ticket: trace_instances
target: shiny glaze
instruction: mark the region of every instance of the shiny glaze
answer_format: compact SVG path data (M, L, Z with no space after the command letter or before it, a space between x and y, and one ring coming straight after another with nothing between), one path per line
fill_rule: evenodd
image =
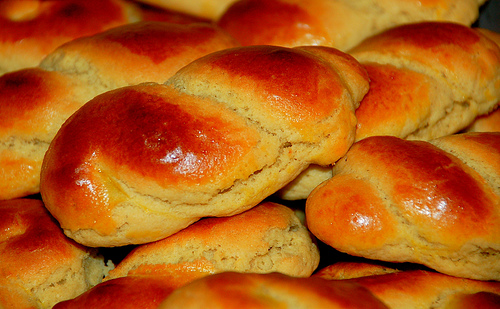
M230 123L220 119L213 114L202 115L201 113L189 112L178 105L171 104L167 99L132 92L126 92L128 105L123 104L117 111L117 105L109 105L110 110L105 112L102 120L107 124L112 126L108 134L104 135L101 140L102 150L105 154L111 149L105 145L114 145L113 154L115 164L119 166L126 165L132 168L139 167L143 174L148 174L157 180L169 175L169 182L182 182L182 178L201 179L213 176L229 165L233 165L242 152L248 150L249 145L256 140L245 141L237 136L241 128L235 128ZM123 97L118 96L114 102L119 102ZM120 126L127 127L125 131ZM141 104L135 104L139 100Z
M392 308L399 307L403 307L407 308L416 304L420 305L419 307L426 308L430 307L438 301L442 301L443 295L451 296L456 293L459 295L460 293L472 294L483 291L496 293L500 293L500 283L493 281L486 281L474 280L446 275L438 272L421 270L411 270L375 276L371 276L349 279L348 282L360 284L368 289L376 296L387 304ZM476 308L477 305L468 308Z
M491 176L490 185L493 188L499 188L495 175L500 175L500 132L470 132L466 134L460 134L448 136L435 140L437 146L462 155L471 166L477 165L479 170L482 170L483 175Z
M32 70L24 70L18 72L8 73L0 77L0 93L2 104L0 104L0 119L2 124L2 128L12 128L14 124L12 123L15 118L21 119L25 118L25 115L37 107L37 99L41 100L43 98L50 97L50 89L45 86L43 76L35 73L31 75ZM41 72L41 70L35 69L33 70Z
M428 242L441 244L450 250L456 250L473 239L480 238L490 241L498 234L498 226L499 214L496 208L500 199L481 176L457 158L426 142L418 141L409 141L389 136L377 136L366 138L354 144L345 157L338 161L334 168L334 177L321 185L308 197L306 205L306 216L311 232L324 242L340 250L360 252L364 250L377 250L385 245L408 237L411 243L419 243L408 234L411 228Z
M298 278L284 275L279 273L261 274L250 274L231 272L227 272L206 277L180 288L158 308L199 308L200 303L209 303L216 304L218 308L286 308L302 306L306 308L388 308L367 290L359 285L338 280L332 281L312 277L306 278Z
M195 280L218 272L215 266L212 262L203 257L195 260L175 263L155 264L151 263L145 264L140 264L135 268L130 270L125 276L145 276L153 273L156 276L161 276L168 279L169 285L174 288L178 288Z
M382 245L389 239L397 235L396 222L384 205L376 189L368 183L347 175L338 175L316 188L306 201L306 216L310 230L319 239L335 248L350 248L355 239L357 248L362 248Z
M353 164L367 156L371 158L367 166L371 171L380 173L379 180L383 185L388 195L392 197L392 202L396 204L404 217L418 225L425 228L425 234L432 230L433 237L439 238L453 231L452 238L459 242L467 234L466 240L471 237L471 233L479 235L491 228L484 220L493 216L494 203L497 199L490 189L486 187L482 178L456 158L425 142L407 141L392 137L372 137L363 140L356 144L351 153L347 155L346 160Z
M150 177L162 183L175 183L185 178L202 180L220 172L219 169L235 162L239 155L251 145L255 140L246 141L238 138L240 128L234 127L227 121L214 117L218 114L208 113L204 115L199 112L186 110L196 106L182 107L175 101L183 98L162 98L158 95L144 92L127 89L105 94L93 103L87 105L66 124L64 130L68 132L57 137L59 145L74 145L73 151L91 154L98 152L113 157L113 166L125 166L136 171L146 177ZM69 154L62 159L72 162L72 156ZM170 180L161 180L167 175ZM65 146L65 150L73 147Z
M455 23L445 22L424 22L419 23L404 25L390 29L367 39L351 50L349 52L361 62L382 60L380 61L389 61L384 57L390 57L393 62L409 61L405 66L411 67L424 65L427 74L435 74L435 78L444 78L449 79L451 83L459 83L461 87L471 88L470 78L491 87L490 83L498 74L498 64L500 60L500 49L492 42L469 27ZM460 89L460 94L465 90Z
M224 173L236 167L242 158L258 141L257 133L252 129L246 127L246 123L229 118L234 116L230 112L216 109L208 100L205 107L192 102L190 97L178 95L174 90L154 84L147 84L135 87L118 89L102 95L91 101L71 117L61 129L48 150L42 169L41 190L43 197L52 200L48 205L56 218L63 214L72 218L68 225L80 226L96 225L109 232L113 230L110 219L111 211L123 194L116 194L112 178L147 181L168 188L203 185L220 178L225 177ZM55 188L64 188L75 193L72 201L56 202L65 197L53 195ZM100 218L98 222L80 215L80 207L89 213L88 218ZM59 208L61 203L69 206Z
M111 83L111 87L115 88L147 82L163 83L177 71L188 63L209 53L240 45L236 40L220 29L211 24L201 23L183 25L168 23L143 21L107 30L97 35L80 38L62 45L44 59L40 66L51 70L68 71L77 76L82 75L84 79L88 69L86 65L90 65L90 74L107 83Z
M482 147L493 156L500 154L500 132L475 132L466 134L460 135L455 136L463 139L465 143L469 142L476 143ZM500 168L496 170L500 172Z

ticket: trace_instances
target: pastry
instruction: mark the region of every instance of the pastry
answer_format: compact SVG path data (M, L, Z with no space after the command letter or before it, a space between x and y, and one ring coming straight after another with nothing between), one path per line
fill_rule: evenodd
M368 137L354 144L346 155L335 165L332 178L319 185L307 199L306 208L307 226L318 239L342 252L371 259L392 262L410 262L424 265L448 275L480 280L500 280L500 265L498 261L500 246L500 182L500 133L468 133L447 136L430 141L411 141L389 136Z
M270 46L254 46L227 49L201 57L181 69L164 84L149 83L117 89L98 96L84 105L63 125L52 142L43 162L40 189L47 208L57 219L68 236L87 246L114 246L145 243L165 238L206 216L230 216L252 208L286 184L310 164L331 164L346 152L354 139L355 120L354 109L368 89L366 73L352 57L335 49L320 47L289 48Z
M309 232L290 208L282 205L270 202L265 202L243 213L225 218L204 218L173 235L159 241L142 245L136 248L123 259L109 274L104 280L133 275L155 275L169 277L171 286L182 286L198 278L211 274L229 271L252 273L266 273L277 272L296 277L309 277L319 264L319 251Z

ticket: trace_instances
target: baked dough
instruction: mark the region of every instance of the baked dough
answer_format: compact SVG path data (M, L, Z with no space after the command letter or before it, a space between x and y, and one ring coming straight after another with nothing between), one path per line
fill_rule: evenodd
M110 246L145 243L167 237L205 216L230 216L252 208L282 187L310 164L331 164L347 152L354 139L355 119L354 110L368 89L367 74L352 57L335 49L324 47L289 48L270 46L254 46L228 49L199 58L180 70L164 84L149 83L117 89L98 96L83 106L62 126L46 154L42 167L40 190L47 207L60 223L66 234L81 243L91 246Z
M334 176L313 191L306 202L307 226L316 237L337 250L353 255L381 261L419 263L448 275L481 280L500 280L500 265L498 261L500 246L500 133L469 133L443 137L430 142L410 141L388 136L370 137L355 143L346 155L334 166Z
M141 245L135 249L109 273L105 280L132 275L155 275L169 277L171 286L179 287L206 275L228 271L251 273L266 273L277 272L296 277L309 277L319 264L319 251L313 238L291 208L275 203L265 202L243 213L226 218L205 218L171 236L153 243Z

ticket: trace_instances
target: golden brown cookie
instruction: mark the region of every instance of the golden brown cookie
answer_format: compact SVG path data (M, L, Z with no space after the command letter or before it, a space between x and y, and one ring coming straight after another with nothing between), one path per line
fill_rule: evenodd
M309 197L306 204L307 226L316 237L340 251L353 255L382 261L419 263L449 275L482 280L500 280L500 266L498 259L500 248L500 185L500 133L470 133L443 137L429 142L404 140L394 137L369 137L354 144L348 153L334 166L334 176L314 190Z
M353 142L355 125L354 110L368 88L366 73L353 58L337 50L324 47L287 48L268 46L255 46L228 49L207 55L182 68L164 85L151 83L117 89L98 96L79 109L61 128L46 154L42 168L41 193L48 209L58 219L66 233L79 242L92 246L110 246L148 242L166 237L205 216L230 216L254 207L287 183L310 164L330 164L342 156Z
M192 281L197 278L216 273L227 271L254 273L266 273L277 272L296 277L309 277L319 264L319 251L305 226L290 208L276 203L266 202L240 214L225 218L205 218L171 236L153 243L145 244L138 247L125 257L110 273L106 280L131 275L158 275L171 277L171 285L181 286Z

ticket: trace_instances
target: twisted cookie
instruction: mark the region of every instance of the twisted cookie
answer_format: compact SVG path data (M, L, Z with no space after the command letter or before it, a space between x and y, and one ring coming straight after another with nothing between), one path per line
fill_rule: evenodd
M338 250L354 255L383 261L419 263L449 275L482 280L500 280L500 266L498 262L500 243L500 133L470 133L443 137L429 142L404 140L394 137L370 137L355 143L346 156L339 161L334 168L334 176L314 190L306 202L306 216L309 230L321 240Z
M123 88L105 93L88 102L64 124L51 144L43 162L40 190L47 207L60 223L66 234L83 244L91 246L110 246L148 242L166 237L205 216L227 216L237 214L253 207L287 183L310 164L331 164L342 156L353 142L355 125L354 110L369 87L366 73L353 58L335 49L323 47L286 48L267 46L256 46L219 51L198 59L183 68L164 84L145 84Z

